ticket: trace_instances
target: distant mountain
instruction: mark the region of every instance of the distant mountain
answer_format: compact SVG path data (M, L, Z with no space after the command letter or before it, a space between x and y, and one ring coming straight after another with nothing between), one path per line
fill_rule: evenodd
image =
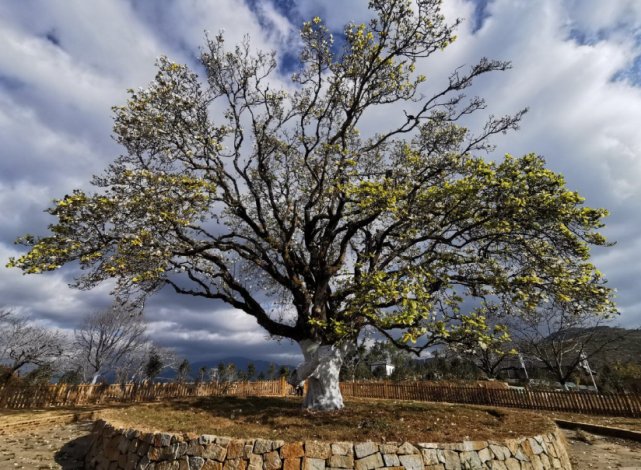
M551 340L557 339L564 340L587 335L592 335L594 339L586 344L586 349L590 358L590 363L596 367L607 364L611 364L615 362L641 364L641 329L627 329L618 327L602 326L587 328L576 328L557 333L552 334L547 338ZM601 348L599 352L594 353L595 348Z
M600 326L593 329L598 337L597 344L608 343L608 346L601 352L596 354L593 359L594 363L606 364L616 362L628 363L629 362L641 364L641 329L627 329L616 327ZM585 331L577 331L577 335L585 333ZM590 346L586 347L589 351Z

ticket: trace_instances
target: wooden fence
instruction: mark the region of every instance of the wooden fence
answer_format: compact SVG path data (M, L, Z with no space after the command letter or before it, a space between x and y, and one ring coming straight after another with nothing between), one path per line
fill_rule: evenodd
M584 392L550 391L534 391L514 389L489 388L454 385L447 386L437 385L432 382L420 382L402 383L386 381L382 382L343 382L340 387L344 397L374 398L458 403L602 415L641 417L641 394L600 394ZM37 408L90 405L94 404L146 402L174 398L208 396L284 396L294 393L294 388L283 380L251 382L215 383L95 385L75 385L7 386L0 389L0 408Z
M0 388L0 408L9 408L13 409L76 406L110 403L130 403L151 401L174 398L206 396L284 396L293 392L293 388L284 379L278 380L253 382L211 383L171 383L159 384L149 383L143 384L81 385L53 384L37 386L7 386Z
M341 382L341 390L344 397L380 398L391 399L458 403L507 407L601 415L641 417L641 394L599 394L587 392L553 391L534 391L523 389L509 389L456 386L436 386L431 383L419 382L399 383L389 382Z

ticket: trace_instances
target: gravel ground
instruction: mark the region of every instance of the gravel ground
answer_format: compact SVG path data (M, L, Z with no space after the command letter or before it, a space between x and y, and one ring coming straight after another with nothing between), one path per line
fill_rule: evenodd
M84 468L84 454L86 453L92 421L85 421L68 424L53 424L25 429L19 429L13 430L5 428L0 431L0 470L19 469L59 469L72 470Z
M55 424L27 429L0 429L0 470L19 469L55 469L74 470L83 468L83 457L87 449L89 433L92 423L89 421L67 424ZM574 470L607 470L611 469L628 470L641 470L641 443L632 441L598 436L582 432L564 430L568 443L568 448Z

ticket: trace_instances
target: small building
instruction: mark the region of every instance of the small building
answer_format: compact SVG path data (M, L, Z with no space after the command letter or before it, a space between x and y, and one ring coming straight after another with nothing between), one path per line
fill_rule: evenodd
M385 359L384 361L379 361L370 363L370 368L371 372L375 375L382 375L388 377L394 372L395 366Z

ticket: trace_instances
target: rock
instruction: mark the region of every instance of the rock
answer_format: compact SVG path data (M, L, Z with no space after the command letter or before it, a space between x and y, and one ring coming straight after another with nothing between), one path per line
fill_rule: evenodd
M518 460L514 458L510 458L505 461L505 467L509 470L521 470L521 466L519 460Z
M349 455L354 453L353 442L336 442L331 444L331 453L335 455Z
M463 468L476 469L480 469L483 465L479 456L476 451L464 451L459 454L460 461Z
M235 459L227 459L224 464L223 469L224 470L245 470L247 467L247 462L243 459L237 458Z
M384 465L381 454L377 452L362 458L355 461L355 470L368 470L383 467Z
M272 451L267 453L263 455L264 461L264 470L279 470L282 466L282 462L279 455L278 451Z
M274 440L276 441L272 441L272 450L279 450L285 443L285 441L281 440Z
M409 442L405 442L397 449L397 454L402 455L414 454L418 454L419 450L411 444Z
M171 443L172 435L167 433L159 433L154 435L154 438L153 443L155 447L165 447L171 445Z
M316 459L328 459L331 455L331 451L330 444L326 442L316 441L305 441L305 457Z
M460 459L458 453L454 451L450 450L443 450L438 453L439 457L439 461L444 464L446 470L458 470L461 468Z
M283 445L280 449L280 454L282 458L289 459L299 458L304 456L305 454L302 442L293 442L291 443L287 443Z
M484 441L463 441L461 450L464 451L479 451L487 447L488 443Z
M493 459L493 455L490 449L488 448L484 448L478 452L479 459L480 459L482 463L484 463L489 460Z
M263 470L263 457L260 455L258 455L253 454L249 457L249 461L248 470Z
M200 444L195 443L191 443L187 445L186 454L189 456L203 456L204 450L204 446Z
M149 465L150 461L148 457L146 456L142 456L139 461L137 465L136 470L146 470Z
M142 457L144 455L148 452L150 444L141 440L139 440L139 445L137 449L137 454Z
M160 460L161 453L161 449L156 447L150 447L147 454L148 459L152 462L154 462ZM108 452L105 452L105 455L108 456Z
M267 440L263 439L256 439L254 443L253 452L256 454L263 454L271 451L272 449L272 441Z
M201 470L204 465L205 461L202 457L198 456L191 456L193 457L189 457L189 469L192 470Z
M303 460L303 470L324 470L326 465L325 464L325 459L310 458L306 456Z
M534 439L530 437L527 441L529 444L533 454L536 455L542 454L544 452L544 448Z
M353 455L332 455L329 460L329 466L335 468L354 468L354 459Z
M490 444L489 447L493 454L495 455L496 459L503 461L509 459L507 458L511 457L511 453L507 447L493 444Z
M199 436L198 441L201 444L208 444L215 443L217 436L213 435L208 435L207 434Z
M531 462L533 470L548 470L543 467L542 461L539 455L535 455L531 457Z
M126 460L125 469L127 470L131 469L135 469L140 459L140 457L135 453L130 453L126 455Z
M368 442L358 443L354 444L354 450L357 458L362 458L368 456L377 452L379 447L374 443L368 440Z
M400 462L397 454L383 454L383 459L386 467L393 467L400 466Z
M185 456L187 454L187 450L189 446L189 444L185 442L178 442L180 443L176 444L177 448L176 452L176 456L179 457Z
M418 454L411 454L407 455L400 455L399 458L401 465L405 468L411 470L423 470L423 462L422 457Z
M520 441L515 439L506 439L505 441L505 445L510 451L511 455L514 455L520 448Z
M421 449L435 449L439 447L440 446L436 443L418 443L417 446Z
M301 458L288 458L284 460L283 470L300 470L301 468Z
M515 458L521 461L524 461L529 462L530 460L520 448L516 450L516 451L513 455Z
M421 452L423 459L425 465L435 465L439 464L439 460L437 450L435 449L422 449Z
M245 444L243 440L234 439L230 441L227 447L227 454L226 459L237 459L243 457L244 453L244 446Z
M179 463L176 461L163 461L165 462L160 462L155 464L155 470L178 470L179 468ZM200 469L200 467L197 468Z
M504 462L503 461L493 460L494 461L490 461L490 469L493 470L507 470L507 467L506 467Z
M222 470L223 468L223 463L212 460L207 460L201 468L201 470ZM188 468L187 466L187 470L189 470Z
M548 456L544 453L539 456L541 460L542 464L545 469L547 469L551 468L551 462Z
M160 451L160 455L159 460L165 461L166 460L174 460L177 458L178 444L173 444L173 445L165 447L159 449Z
M127 453L128 450L131 444L131 441L124 436L120 436L120 441L117 448L120 453Z
M204 447L203 451L202 456L208 459L212 459L220 462L224 461L227 453L227 449L217 444L211 444Z

